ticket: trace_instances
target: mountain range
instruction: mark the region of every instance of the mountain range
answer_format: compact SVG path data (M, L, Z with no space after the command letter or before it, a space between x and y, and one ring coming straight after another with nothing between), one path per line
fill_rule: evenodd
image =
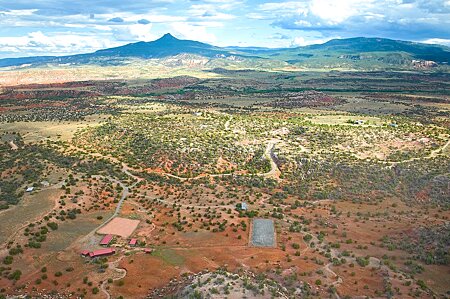
M53 64L73 64L80 65L87 64L112 65L125 63L130 59L162 59L183 54L198 56L211 60L220 59L237 59L243 61L275 62L287 65L318 68L343 66L357 68L389 68L442 67L447 68L450 61L450 48L443 46L380 38L367 38L361 37L345 39L334 39L325 43L293 48L280 48L276 49L252 47L218 47L196 41L178 39L168 33L158 39L150 42L136 42L117 47L99 50L92 53L64 56L44 56L0 59L0 67L25 66L29 67Z

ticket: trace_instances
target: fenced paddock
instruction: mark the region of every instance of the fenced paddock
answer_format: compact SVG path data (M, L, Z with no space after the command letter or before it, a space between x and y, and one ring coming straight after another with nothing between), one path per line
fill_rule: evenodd
M100 234L109 234L121 236L121 237L126 238L130 236L138 226L140 221L139 220L135 220L118 217L116 217L108 223L103 227L97 231Z
M276 245L275 234L274 221L270 219L254 219L252 223L251 237L250 244L251 246L260 247L275 247Z

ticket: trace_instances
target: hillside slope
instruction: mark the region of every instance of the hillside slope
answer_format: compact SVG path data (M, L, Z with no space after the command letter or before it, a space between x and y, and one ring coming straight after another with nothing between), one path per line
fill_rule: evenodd
M269 69L273 66L275 61L304 67L321 68L351 68L368 70L428 68L440 66L447 68L450 61L450 48L442 46L379 38L366 38L362 37L331 40L323 44L312 45L303 47L273 49L253 47L244 48L238 47L221 48L197 41L177 39L170 34L166 34L162 37L154 41L133 43L118 47L100 50L93 53L56 57L52 56L0 59L0 67L21 66L40 66L48 64L74 64L78 65L93 64L104 66L111 65L118 65L126 63L131 59L163 59L183 54L200 56L213 61L220 59L238 57L242 59L247 58L243 67L254 65L251 61L256 60L259 66L266 64Z

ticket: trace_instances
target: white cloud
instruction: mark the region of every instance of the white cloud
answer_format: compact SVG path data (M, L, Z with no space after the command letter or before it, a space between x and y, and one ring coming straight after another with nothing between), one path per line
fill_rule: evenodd
M39 54L68 54L84 52L91 52L100 49L118 45L110 40L108 37L102 37L98 35L80 35L72 33L66 33L52 36L46 35L40 31L34 31L25 36L15 37L0 37L0 48L2 52L10 52L19 53L24 55L28 55L28 53Z
M398 39L417 40L436 37L446 39L450 38L450 9L445 3L449 1L435 0L315 0L304 0L300 2L267 3L260 5L257 12L273 20L272 25L287 30L297 30L305 32L311 32L327 37L339 35L346 37L361 36L375 36ZM305 8L301 9L303 4Z
M373 0L342 0L338 1L332 0L311 0L309 7L309 11L313 14L330 23L331 24L336 24L340 23L344 21L350 17L360 14L372 5Z
M448 46L450 47L450 39L434 38L430 38L432 39L428 39L421 41L422 43L433 44L438 44Z
M297 16L299 22L301 20L310 18L322 20L323 25L331 25L340 23L351 17L359 14L371 7L374 0L309 0L307 1L299 1L271 2L260 4L257 9L260 13L255 15L260 19L265 19L284 18L290 16Z
M289 1L285 2L272 2L266 3L259 5L258 9L262 11L266 11L280 13L287 13L304 12L307 7L307 3L305 2L292 1Z
M203 0L204 3L209 3L216 9L225 10L229 10L233 8L238 7L243 5L243 2L238 0Z
M153 40L157 37L151 32L152 26L152 24L133 24L135 25L130 25L126 26L126 29L132 39L143 41L148 41Z
M216 37L214 34L210 33L207 32L207 27L205 26L198 26L183 22L177 22L172 24L171 23L171 28L183 38L193 40L205 42L209 43L214 42L218 39Z
M246 16L247 18L257 20L263 20L267 18L266 16L260 13L248 13Z
M112 30L111 26L103 25L94 25L91 27L97 30L106 31L112 31Z
M133 15L127 14L128 15L123 17L128 21L137 22L140 20L144 19L149 21L152 23L161 23L182 22L188 19L187 18L182 16L176 16L160 14L145 13L143 14L131 14Z
M305 46L315 44L321 44L326 42L330 40L331 39L325 39L307 38L306 39L303 37L296 37L292 40L291 45L291 47Z
M312 25L309 21L303 20L298 20L294 22L296 23L295 24L299 26L306 27L311 27Z
M230 20L236 18L236 16L227 13L219 12L218 13L217 8L215 5L209 4L196 4L191 6L189 10L186 12L188 13L190 17L198 19L213 20Z
M138 23L139 21L144 19L149 21L151 23L163 23L178 22L182 22L187 20L187 18L182 16L176 16L163 14L145 13L118 12L120 13L108 14L96 14L95 16L96 22L106 22L113 18L118 18L123 19L125 23Z
M28 16L32 15L37 11L39 11L36 9L25 9L21 10L16 10L0 11L0 15L13 16Z

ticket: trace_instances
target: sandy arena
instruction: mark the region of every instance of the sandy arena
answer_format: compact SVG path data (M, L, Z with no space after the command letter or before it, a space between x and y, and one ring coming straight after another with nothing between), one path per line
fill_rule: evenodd
M97 231L100 234L111 234L123 237L123 238L127 238L128 237L132 234L139 224L140 220L133 220L124 218L116 217L103 227Z

